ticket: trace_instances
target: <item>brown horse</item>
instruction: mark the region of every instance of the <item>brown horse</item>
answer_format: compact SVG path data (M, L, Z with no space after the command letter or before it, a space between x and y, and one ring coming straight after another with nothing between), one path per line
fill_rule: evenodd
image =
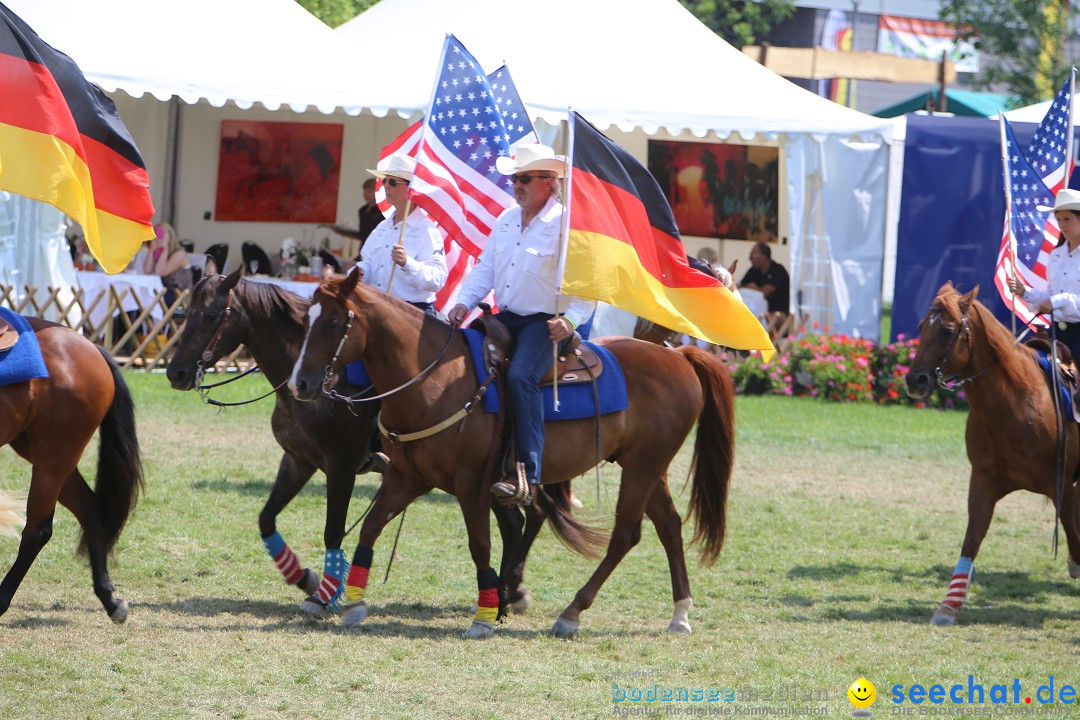
M623 466L615 523L607 552L594 574L556 621L551 634L569 636L577 632L581 612L590 607L603 582L640 538L643 513L652 520L668 557L675 608L669 631L690 632L688 616L692 601L683 550L682 521L671 500L666 469L697 421L699 426L694 452L690 513L698 519L694 540L702 540L702 558L707 565L717 558L724 539L727 491L734 457L733 386L722 364L696 348L672 350L628 338L610 338L599 341L616 356L626 376L629 409L602 417L598 442L595 418L547 423L543 484L564 483L594 466L599 442L600 455ZM382 292L359 286L355 272L343 280L329 280L314 292L306 336L290 384L298 398L318 398L325 378L356 358L363 358L378 391L385 394L380 421L384 434L418 432L436 427L477 398L478 382L464 337L445 324ZM362 527L345 597L350 602L342 616L346 626L361 623L367 614L363 599L372 547L386 523L418 497L436 487L457 497L464 518L480 591L477 614L465 637L485 637L492 634L491 594L500 581L490 567L489 488L483 479L491 442L498 442L495 415L472 411L444 429L412 441L386 443L391 460L380 495Z
M973 572L973 563L990 524L997 501L1016 489L1043 494L1053 501L1059 496L1055 481L1057 437L1055 407L1046 376L1038 366L1033 349L1016 344L1010 332L976 299L978 288L962 296L947 282L941 289L920 325L920 346L905 379L909 396L924 399L943 378L954 375L964 386L970 405L966 434L967 453L972 467L968 495L968 523L957 566L945 599L931 618L932 625L954 625L959 608L964 604ZM1067 457L1058 508L1068 544L1070 574L1078 577L1073 559L1080 557L1080 514L1075 483L1080 455L1080 437L1075 423L1067 422Z
M51 537L54 511L58 501L72 512L83 528L79 548L88 554L94 590L112 621L122 624L128 613L127 602L115 597L106 562L136 502L143 480L132 397L117 366L107 354L71 329L33 317L27 319L37 338L49 376L0 387L0 446L10 444L15 452L32 463L32 472L18 557L0 585L0 616L5 612L32 563ZM99 431L99 452L95 490L91 490L76 466L95 431Z

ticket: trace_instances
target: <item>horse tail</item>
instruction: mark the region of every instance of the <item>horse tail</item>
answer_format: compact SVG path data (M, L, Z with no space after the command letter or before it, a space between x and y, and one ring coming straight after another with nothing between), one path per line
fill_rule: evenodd
M541 485L535 499L541 511L545 514L556 537L568 547L584 557L594 559L599 557L599 548L606 547L608 540L607 534L603 531L577 520L572 514L571 495L571 482L566 482L553 485Z
M23 524L24 520L21 510L25 508L26 502L26 497L20 499L10 494L0 492L0 535L9 535L15 537L19 536L17 528Z
M100 352L110 367L114 384L114 399L99 428L99 452L94 494L98 513L104 535L104 546L107 553L111 551L137 501L139 490L145 490L141 457L136 430L134 403L132 396L118 366L108 353L99 347ZM79 552L87 551L85 536L80 539Z
M685 346L677 349L692 366L701 384L704 396L704 406L700 416L690 471L693 478L690 501L690 514L695 520L695 532L691 542L703 541L701 561L707 566L715 562L723 546L726 526L726 505L730 480L734 463L734 385L724 365L712 355L694 346Z

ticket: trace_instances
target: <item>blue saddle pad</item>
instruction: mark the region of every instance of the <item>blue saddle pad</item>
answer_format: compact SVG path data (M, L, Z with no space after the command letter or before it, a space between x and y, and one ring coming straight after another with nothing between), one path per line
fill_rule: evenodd
M556 413L554 406L554 389L549 386L542 388L545 421L572 420L597 416L593 384L588 382L571 385L559 384L560 410ZM622 411L628 409L628 398L624 373L615 356L606 349L593 343L585 343L597 353L603 364L603 372L596 382L596 393L599 398L601 415ZM483 382L487 376L483 361L482 334L476 330L464 329L476 370L478 382ZM492 383L483 398L485 412L498 412L499 400L497 387Z
M7 351L0 352L0 386L15 384L35 378L46 378L50 375L43 359L36 335L25 318L6 308L0 307L0 315L19 332L19 341Z
M1073 401L1071 392L1066 386L1063 381L1059 386L1062 405L1067 417L1072 416ZM1052 359L1048 353L1041 349L1037 349L1036 354L1039 365L1047 378L1051 378L1051 367Z
M346 378L347 382L357 387L366 388L373 383L361 359L351 363L346 366Z

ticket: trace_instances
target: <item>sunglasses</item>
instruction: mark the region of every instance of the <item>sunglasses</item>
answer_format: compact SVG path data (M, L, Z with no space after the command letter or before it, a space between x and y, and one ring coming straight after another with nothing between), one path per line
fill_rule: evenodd
M523 185L528 185L535 178L552 178L552 176L546 175L533 175L515 174L510 176L511 183L519 183Z
M396 187L400 184L404 185L408 185L409 181L402 179L391 177L383 178L383 183L391 187Z

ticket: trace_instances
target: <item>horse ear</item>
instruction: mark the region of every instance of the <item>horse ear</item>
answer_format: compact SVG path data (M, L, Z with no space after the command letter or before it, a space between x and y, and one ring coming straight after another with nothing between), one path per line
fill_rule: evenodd
M225 281L222 287L227 290L231 290L236 287L239 280L243 274L243 264L241 263L235 271L227 276Z
M962 313L967 314L968 311L972 303L976 298L979 288L977 284L974 289L962 296L959 301L959 306Z
M728 267L728 271L733 277L738 263L738 259L735 259Z
M360 274L357 268L359 266L355 266L347 275L345 279L339 287L339 294L346 296L350 295L356 287L360 278Z

